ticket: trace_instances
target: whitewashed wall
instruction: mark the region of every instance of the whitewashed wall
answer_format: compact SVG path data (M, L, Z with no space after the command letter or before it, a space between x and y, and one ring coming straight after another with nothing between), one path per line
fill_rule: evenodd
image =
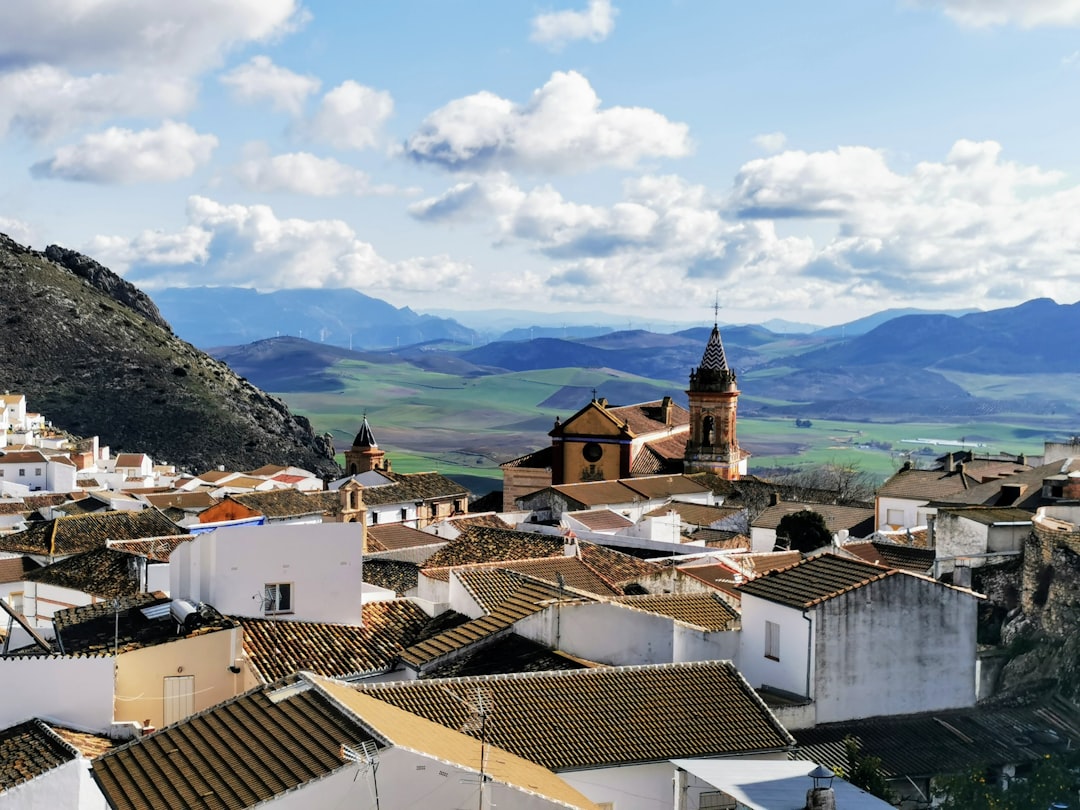
M0 792L0 810L63 810L69 808L73 810L104 810L107 806L104 797L93 784L88 784L84 781L90 778L87 769L87 761L80 757L50 770L29 781Z
M109 731L113 717L114 660L107 656L75 658L44 656L37 657L0 658L0 728L5 728L35 717L82 729L105 733Z
M744 593L742 597L742 615L739 653L737 666L752 687L759 688L766 685L796 694L813 697L814 684L811 678L808 695L807 673L809 665L812 671L814 653L814 638L801 610L778 604ZM780 627L779 652L778 660L767 658L765 654L766 621L772 621ZM813 618L814 610L807 613Z

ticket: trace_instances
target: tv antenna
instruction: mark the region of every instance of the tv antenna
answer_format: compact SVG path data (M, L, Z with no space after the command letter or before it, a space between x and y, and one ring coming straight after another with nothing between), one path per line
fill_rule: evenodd
M470 714L460 728L461 733L479 736L481 746L480 759L478 810L483 810L484 806L485 786L489 778L486 773L486 736L488 719L494 708L494 696L490 687L476 685L473 700L469 701L447 687L442 687L446 693L468 708Z
M354 779L361 774L368 775L370 772L374 796L375 808L379 810L380 803L376 776L379 762L378 748L374 740L363 740L358 747L353 747L343 743L340 747L340 755L342 759L356 763L360 766Z

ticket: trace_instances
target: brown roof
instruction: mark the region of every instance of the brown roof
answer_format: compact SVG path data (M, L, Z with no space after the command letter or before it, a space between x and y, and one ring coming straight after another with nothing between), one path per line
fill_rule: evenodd
M675 495L696 494L706 493L710 491L705 485L681 475L658 475L637 478L622 479L621 482L645 498L667 498Z
M366 557L363 561L363 579L366 583L394 591L398 596L402 596L418 587L419 567L417 563L382 558Z
M639 559L628 554L594 543L578 541L578 557L607 581L621 585L643 577L648 577L663 571L663 567L658 564Z
M441 474L432 472L402 474L382 470L379 474L392 478L393 484L365 487L362 492L363 503L372 506L401 503L412 503L417 501L453 499L458 498L467 500L469 493L466 488Z
M616 504L633 503L635 499L640 500L640 494L628 485L631 478L617 481L603 481L556 485L550 488L565 497L571 502L579 504L583 507L594 507L609 504Z
M550 445L548 446L500 464L500 468L525 468L550 469L552 465L552 449Z
M171 507L186 510L202 510L220 502L205 491L172 491L174 492L149 494L142 497L153 506L163 511Z
M631 431L636 435L640 435L668 429L670 427L685 426L689 424L689 412L678 404L672 403L670 413L670 422L666 422L661 400L622 406L608 407L606 411L621 423L625 422ZM686 438L684 433L683 440L684 447Z
M43 463L47 461L46 457L38 450L33 450L29 451L20 451L0 452L0 463L5 464L13 464L18 463L22 464Z
M19 514L31 511L29 507L20 499L18 500L0 500L0 515L12 515Z
M736 531L701 528L692 533L691 539L696 542L703 542L707 548L734 550L749 550L752 540L747 535Z
M156 538L148 540L139 540L110 542L108 547L113 549L143 556L159 562L168 562L171 554L177 547L194 539L194 535L178 535L180 536Z
M984 507L975 506L971 507L939 507L939 513L948 513L989 526L994 524L1011 523L1031 523L1034 514L1024 509L1009 507Z
M467 651L449 661L422 674L422 678L454 678L486 675L582 669L588 665L562 652L550 650L544 646L514 633L509 633L475 650Z
M34 719L0 730L0 795L14 787L37 777L78 757L78 751L59 737L42 721ZM20 802L15 797L13 807Z
M257 469L253 470L247 472L247 475L255 477L271 477L286 471L289 468L284 466L271 464L267 464Z
M446 542L445 539L429 533L421 531L401 523L370 526L366 528L367 541L369 550L376 551L394 550L418 547Z
M517 574L558 587L560 575L566 587L587 593L607 596L621 594L619 590L602 578L578 558L561 557L536 560L514 561L464 568L457 571L458 579L483 610L490 612L519 589L522 579ZM578 594L568 593L569 598L576 598Z
M677 474L682 472L683 466L682 456L685 452L686 438L684 434L679 436L674 436L647 443L640 448L634 457L631 464L630 473L631 477L665 474Z
M564 513L569 517L583 524L591 531L598 531L624 529L634 525L633 521L626 517L609 509L596 509L592 510L584 510Z
M25 575L40 568L40 564L29 557L25 556L20 557L0 558L0 583L9 583L22 581Z
M215 484L227 478L237 475L235 472L224 470L217 470L215 469L202 473L197 476L199 480L209 483Z
M139 593L144 585L139 556L103 547L80 554L74 555L25 575L24 580L78 591L102 598L129 596Z
M841 530L849 530L853 536L860 537L870 534L874 531L874 509L870 508L824 504L789 502L783 502L766 508L751 522L754 528L777 529L783 517L804 510L818 513L824 518L826 526L830 532L835 533Z
M121 453L116 456L115 463L115 467L123 467L127 468L136 467L141 467L146 455L137 453Z
M678 513L682 522L694 526L707 527L716 522L740 513L742 509L734 507L723 507L673 501L646 514L647 517L661 517L672 511Z
M653 594L615 597L612 601L640 610L665 616L710 631L732 630L739 620L739 614L722 599L715 594L707 593L695 593L693 594Z
M877 496L913 500L933 500L955 494L980 484L979 480L960 472L950 472L939 470L921 470L913 469L900 469L877 490Z
M736 573L726 566L718 564L699 565L695 564L678 567L680 571L712 586L738 599L742 596L736 588Z
M732 561L736 564L749 576L758 576L764 573L781 568L785 568L798 563L803 559L803 555L797 551L781 551L777 552L751 552L733 556Z
M935 550L874 540L847 543L841 548L844 552L851 554L865 561L901 570L924 574L930 570L936 558Z
M492 528L512 528L514 527L502 519L497 514L490 513L486 514L469 514L451 517L442 522L451 524L460 530L467 526L486 526ZM477 502L473 502L470 507L474 507ZM501 505L501 494L499 501Z
M737 589L743 593L789 606L804 609L897 573L894 569L826 553L803 561L789 567L773 570L739 585Z
M79 752L87 759L92 759L122 744L103 734L98 734L79 731L59 725L49 724L50 730Z
M715 661L628 667L606 667L557 672L528 673L445 680L429 680L363 685L363 692L452 729L462 728L469 717L469 705L479 688L491 697L491 719L486 728L488 742L553 770L602 767L683 757L731 756L788 749L794 741L730 662Z
M158 510L151 508L137 512L119 511L66 516L35 524L23 531L0 537L0 550L55 556L74 554L102 547L110 540L129 540L182 535L187 535L188 531L169 520Z
M93 776L113 809L120 810L174 810L178 808L248 808L347 766L340 745L358 748L373 736L338 705L305 681L295 685L281 682L252 691L105 754L93 762Z
M437 551L421 566L422 570L490 562L564 556L564 538L554 537L509 529L498 529L485 526L467 526L459 536Z
M244 648L255 672L263 682L269 682L301 670L336 678L352 678L388 671L405 647L413 643L430 621L430 617L413 602L405 600L366 603L362 609L363 626L253 618L239 618L244 631Z
M226 499L232 500L268 518L282 519L323 514L326 510L322 503L297 490L289 488L269 491L226 495Z

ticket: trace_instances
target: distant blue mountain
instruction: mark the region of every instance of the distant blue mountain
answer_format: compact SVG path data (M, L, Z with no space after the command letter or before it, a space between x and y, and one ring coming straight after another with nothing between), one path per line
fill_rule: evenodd
M478 334L453 320L418 314L407 307L397 308L386 302L351 289L293 289L262 293L251 289L230 287L165 288L153 294L153 300L178 336L197 346L209 347L238 345L281 335L290 335L355 349L383 349L436 340L451 340L467 344L476 342Z
M852 321L837 325L812 329L813 334L820 337L854 337L864 334L889 321L898 318L913 315L947 315L957 317L971 313L976 313L980 311L974 308L955 310L929 310L913 308L894 308L881 311Z

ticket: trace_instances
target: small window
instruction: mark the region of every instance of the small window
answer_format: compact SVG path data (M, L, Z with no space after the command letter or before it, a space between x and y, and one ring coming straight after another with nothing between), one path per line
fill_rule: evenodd
M404 521L406 520L408 516L408 512L406 508L402 508L400 511L400 518L403 522Z
M26 469L24 468L20 468L19 471L19 476L21 477L25 477L26 475Z
M272 583L265 585L264 594L265 614L272 614L293 613L291 593L292 589L291 583Z
M41 476L42 474L42 468L35 468L34 476Z
M374 525L378 524L379 512L373 511L369 513L370 515L370 525Z
M0 469L0 478L3 478L5 474L4 470L2 469Z
M779 624L769 621L765 621L765 657L775 661L780 661L780 628Z
M904 513L904 509L887 509L886 518L886 524L893 525L902 526L905 524Z

